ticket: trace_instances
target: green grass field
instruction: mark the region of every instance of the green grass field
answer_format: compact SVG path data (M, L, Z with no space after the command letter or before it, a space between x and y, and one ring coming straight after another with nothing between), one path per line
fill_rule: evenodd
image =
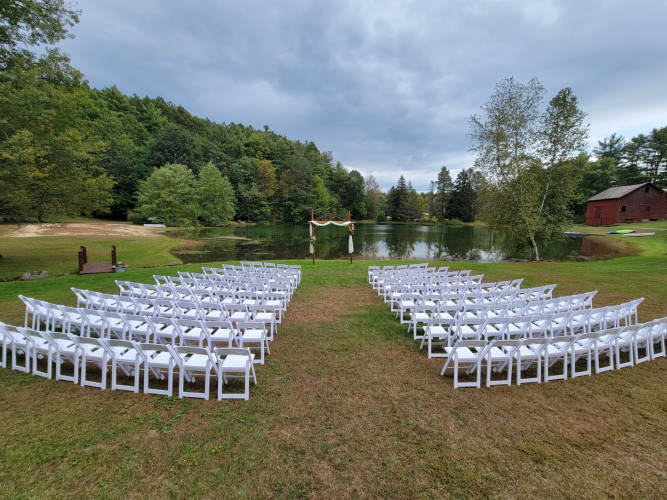
M186 400L90 388L0 369L0 497L5 498L215 498L662 498L667 480L667 360L663 358L630 368L572 380L485 389L453 389L451 376L440 377L442 359L429 359L366 282L366 266L388 262L302 261L303 279L277 335L266 364L257 368L258 386L251 388L250 402ZM642 255L595 262L557 263L448 263L453 269L470 268L490 281L524 277L524 286L557 283L556 296L598 289L596 307L645 296L639 312L642 321L667 315L667 231L656 231L655 237L634 240ZM0 282L0 320L22 324L24 311L18 293L60 303L75 304L70 286L115 292L114 274L81 276L71 274L33 282ZM177 269L198 269L190 266L127 269L123 279L152 283L152 274L174 274ZM72 259L55 248L64 241L45 242L33 237L22 252L49 255L48 259ZM136 252L150 266L155 243L138 240ZM0 237L1 252L7 259L7 239Z

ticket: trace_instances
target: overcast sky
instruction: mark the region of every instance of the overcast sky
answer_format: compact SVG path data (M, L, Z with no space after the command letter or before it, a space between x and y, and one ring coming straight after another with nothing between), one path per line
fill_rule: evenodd
M663 0L408 0L79 0L73 3L82 11L80 23L71 30L75 37L60 44L93 87L102 88L116 85L124 94L164 98L198 116L225 123L235 122L261 129L265 125L290 139L315 142L321 151L328 151L347 168L374 175L384 190L394 185L402 173L419 191L426 191L444 164L455 176L458 170L472 166L468 120L490 97L498 80L511 76L524 83L536 76L547 88L546 102L564 87L571 87L590 123L591 145L615 132L628 138L667 125L667 38L665 34L667 3Z

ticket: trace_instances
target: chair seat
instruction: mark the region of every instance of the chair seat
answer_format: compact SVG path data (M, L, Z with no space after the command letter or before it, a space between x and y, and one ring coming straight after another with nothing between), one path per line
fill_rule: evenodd
M467 363L477 361L478 357L477 353L466 347L458 347L456 350L456 356L459 362ZM454 347L445 347L444 349L448 356L454 349Z
M265 332L264 330L256 329L246 329L242 336L243 341L260 341L264 338Z
M190 371L191 370L197 371L198 370L205 371L210 369L210 358L207 356L199 354L193 354L184 359L184 364L185 368Z
M221 364L222 371L241 371L245 369L248 364L249 357L246 355L227 355ZM254 353L249 356L254 360Z

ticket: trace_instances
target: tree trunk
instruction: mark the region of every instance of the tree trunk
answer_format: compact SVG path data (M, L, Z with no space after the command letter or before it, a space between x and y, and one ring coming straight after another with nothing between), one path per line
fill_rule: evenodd
M540 261L538 246L537 245L533 235L531 235L529 241L530 246L531 248L532 260L536 261Z

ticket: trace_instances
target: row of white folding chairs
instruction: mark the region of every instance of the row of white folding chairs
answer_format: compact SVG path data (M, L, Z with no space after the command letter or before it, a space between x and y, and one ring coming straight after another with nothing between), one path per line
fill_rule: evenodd
M199 305L203 309L222 309L226 305L239 304L264 306L276 308L277 322L282 324L282 318L286 311L288 303L287 294L278 292L222 291L215 292L205 289L183 289L184 293L180 293L180 289L170 289L166 287L129 282L117 282L121 290L120 295L108 294L86 290L71 288L79 299L89 307L93 307L119 310L123 310L123 303L132 310L132 299L141 299L149 301L171 300L192 302ZM97 307L98 302L103 305Z
M419 293L425 290L425 293L435 293L445 295L456 293L462 293L469 290L475 293L481 293L483 275L470 276L452 278L447 282L442 282L432 286L417 285L403 282L389 285L378 289L379 296L383 298L384 302L389 304L403 293L407 290L414 290Z
M280 286L281 289L289 289L292 294L298 285L298 277L291 275L258 275L250 274L247 276L230 276L215 274L208 274L186 273L179 270L179 276L153 275L157 285L162 285L191 288L235 289L258 289L262 290Z
M414 340L422 337L418 334L419 326L423 328L431 318L452 318L456 316L481 318L494 317L507 317L546 314L579 310L592 308L592 299L598 291L562 297L555 299L539 299L547 295L536 294L536 299L526 302L511 295L507 296L507 302L478 303L476 296L460 295L454 296L435 304L419 302L408 304L399 310L401 323L408 323L408 333L412 330ZM404 320L405 316L409 316L409 321ZM522 297L531 297L529 293Z
M16 327L0 323L3 368L7 366L7 351L11 349L13 369L52 379L55 370L55 378L98 388L106 389L108 371L111 376L111 388L139 392L142 370L144 383L143 388L145 393L173 396L174 373L178 371L179 397L192 397L209 399L210 376L217 376L218 388L217 399L249 399L250 378L257 384L254 366L255 355L247 348L217 348L212 351L203 348L190 346L178 346L113 339L97 339L56 332L42 332L23 327ZM243 393L225 391L224 385L237 378L244 381ZM199 377L205 378L203 391L185 385L195 383ZM91 378L90 365L95 365L101 372L99 381ZM167 388L156 387L155 380L166 381ZM132 384L127 384L118 378L119 374L132 380ZM62 368L69 363L72 374L63 373ZM23 355L23 363L18 359Z
M552 337L561 335L592 332L614 327L628 326L637 323L637 308L643 299L638 299L621 304L599 308L525 316L497 317L478 317L458 314L454 317L446 317L432 318L425 328L420 348L428 345L428 357L439 357L433 352L434 347L449 347L459 340L477 340L488 341L492 339L512 339Z
M169 277L161 275L154 275L155 285L147 285L147 289L153 293L150 287L157 287L164 291L163 293L170 294L172 289L181 294L187 294L189 290L201 291L206 290L210 293L246 291L266 293L271 292L286 294L288 303L296 289L297 285L296 279L241 278L233 279L222 278L214 279L207 278L202 280L188 279L176 277Z
M368 282L371 283L373 276L386 273L398 272L402 272L406 271L411 272L433 272L437 271L444 272L448 272L448 266L443 266L436 268L427 264L429 263L415 263L411 264L391 265L380 266L376 265L368 266Z
M512 385L513 369L516 373L516 384L567 379L568 375L572 378L592 374L592 363L595 362L595 373L632 366L638 363L665 356L665 338L667 334L667 317L646 323L574 335L564 335L554 337L483 341L477 340L460 340L450 347L446 347L446 361L441 371L443 376L449 367L453 370L454 387L481 387L482 368L486 368L486 385ZM458 381L461 368L469 375L476 375L473 381ZM536 374L527 376L524 372L535 364ZM584 368L577 367L577 362L584 357L586 364ZM560 361L562 365L556 375L554 365ZM494 379L492 375L504 373L505 377ZM621 353L627 353L627 360L622 360Z
M536 309L545 308L550 309L554 308L550 299L552 291L555 285L548 285L525 289L477 293L475 289L442 294L401 294L394 307L390 306L391 310L396 312L401 324L409 324L414 322L417 309L424 309L441 307L452 310L461 309L488 309L503 308L509 306L523 308L530 304ZM559 300L558 304L564 302Z
M385 283L389 284L401 281L406 281L421 279L429 279L434 277L443 278L449 278L459 276L470 275L470 270L449 271L449 267L432 268L426 267L422 268L408 269L403 268L397 269L391 269L391 266L386 266L379 270L375 270L369 269L369 282L375 290L381 285Z
M373 276L373 280L371 284L375 284L374 288L384 287L402 283L409 283L417 285L436 285L439 283L447 283L458 278L462 280L469 277L475 281L479 279L479 275L471 275L470 270L448 271L440 271L427 269L415 272L413 271L402 271L382 272Z
M282 301L287 304L293 292L293 288L273 282L270 286L232 286L228 284L224 286L198 287L179 287L167 284L148 284L126 281L116 280L120 295L129 296L164 298L199 298L220 301L232 299L237 295L249 295L253 294L257 296L270 295L281 295Z
M301 269L301 265L287 264L276 263L272 262L254 261L240 261L240 266L243 270L248 269L255 271L271 270L275 269L282 270L287 270L299 273L300 275Z
M202 272L206 275L212 274L216 275L227 276L274 276L295 277L298 285L301 280L301 266L297 265L292 265L278 264L275 268L269 267L247 267L225 264L220 267L202 267Z
M27 297L20 296L26 305L25 326L37 330L55 331L59 330L64 333L75 333L89 337L128 339L139 339L147 342L151 341L177 343L198 340L200 347L205 339L209 349L214 348L214 342L228 342L230 348L233 343L242 344L255 343L260 351L262 363L264 358L264 351L269 351L268 342L272 341L277 330L274 312L261 306L245 306L241 305L227 306L222 317L204 317L195 310L187 311L182 309L162 310L155 310L150 315L145 311L140 314L80 308L65 306ZM263 325L261 334L257 329L244 326L250 323ZM198 325L204 325L203 330L194 335L190 330L202 330ZM236 325L236 329L226 326L230 323ZM28 320L32 313L32 323Z
M432 300L438 301L451 295L467 294L474 303L493 303L499 300L518 299L528 300L532 298L551 298L553 290L556 285L548 285L526 289L520 288L523 278L518 280L487 283L455 283L433 287L407 285L403 284L393 287L386 301L393 312L397 311L399 302L407 297L412 299L416 296L428 297Z
M222 302L199 299L195 297L185 300L176 300L168 298L133 297L133 296L109 294L87 290L72 288L77 297L77 305L83 308L142 315L194 318L205 320L227 319L241 308L255 311L270 319L272 335L282 321L282 317L286 306L280 295L267 294L262 296L262 302L255 299L251 300L244 300L240 297L227 301Z
M445 276L435 279L431 278L427 279L417 278L413 276L395 276L390 279L380 279L374 283L374 288L381 297L386 301L395 287L403 285L420 286L425 286L431 288L440 288L448 286L461 285L482 284L484 274L474 275L470 275L468 271L450 271Z

